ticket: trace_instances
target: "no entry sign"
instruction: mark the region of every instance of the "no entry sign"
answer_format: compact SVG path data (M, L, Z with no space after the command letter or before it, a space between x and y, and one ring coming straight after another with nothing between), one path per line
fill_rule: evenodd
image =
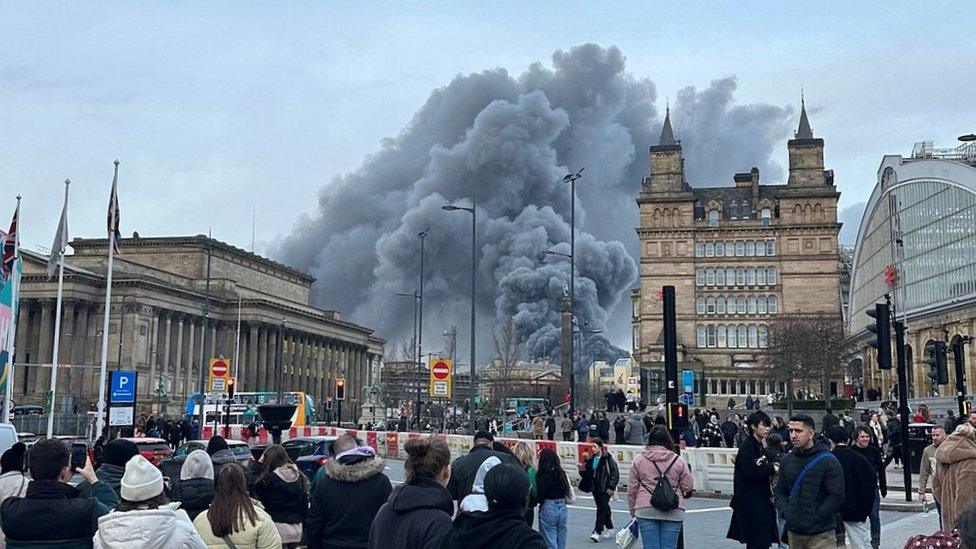
M223 393L227 391L227 382L230 377L230 360L221 358L213 358L209 360L209 369L208 384L210 392Z
M225 377L229 369L226 363L222 360L215 360L211 365L211 371L213 376L218 377Z
M451 370L449 365L443 360L439 360L432 365L431 371L434 378L438 380L446 380L450 376Z
M441 397L450 398L452 390L452 379L453 361L449 359L437 358L431 358L430 367L430 378L429 393L431 397Z

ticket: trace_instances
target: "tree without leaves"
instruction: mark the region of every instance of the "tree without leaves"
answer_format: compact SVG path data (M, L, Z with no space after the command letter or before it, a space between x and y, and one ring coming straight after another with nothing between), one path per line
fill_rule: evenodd
M493 400L498 399L503 400L505 392L510 390L512 382L517 378L521 379L523 377L519 371L519 363L523 357L523 344L518 337L513 319L508 319L493 337L496 358L486 371L486 380L491 390Z
M814 316L784 315L779 317L768 326L767 347L761 363L769 372L769 376L772 381L786 383L788 410L792 413L795 382L809 383L815 381L819 384L826 401L828 397L827 383L830 379L842 376L845 358L848 354L842 322L840 316L820 315Z

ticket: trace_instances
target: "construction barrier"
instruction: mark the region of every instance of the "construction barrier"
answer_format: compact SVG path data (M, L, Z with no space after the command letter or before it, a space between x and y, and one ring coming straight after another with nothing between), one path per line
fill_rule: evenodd
M315 436L336 436L347 433L356 437L364 444L373 448L380 455L390 459L403 460L406 456L403 448L408 440L425 436L434 436L446 442L454 459L471 451L473 441L471 435L430 435L415 433L366 431L317 426L295 427L281 433L283 441L295 438ZM692 471L696 494L731 494L733 489L733 477L735 448L687 448L680 452ZM537 455L545 448L553 449L559 457L565 470L575 481L579 475L578 468L589 455L592 447L590 443L503 438L497 440L510 448L519 442L525 442L534 447ZM620 445L606 445L619 466L620 486L626 486L631 465L634 459L644 448L638 446ZM242 425L229 426L228 439L247 441ZM268 444L271 439L270 434L262 427L257 438L259 444ZM215 433L214 426L206 426L203 432L203 439L210 439ZM215 434L223 434L223 427L219 427Z

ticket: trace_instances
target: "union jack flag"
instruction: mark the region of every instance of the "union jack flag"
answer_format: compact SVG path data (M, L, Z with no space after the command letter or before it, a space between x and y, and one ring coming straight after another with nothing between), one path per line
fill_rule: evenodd
M17 251L18 237L17 232L18 228L19 208L19 202L13 216L9 229L3 241L2 262L2 276L4 280L9 279L14 267L17 257Z
M114 234L114 244L112 252L118 255L121 242L120 223L120 212L117 193L117 182L119 161L115 159L115 169L107 215L107 230L110 237Z

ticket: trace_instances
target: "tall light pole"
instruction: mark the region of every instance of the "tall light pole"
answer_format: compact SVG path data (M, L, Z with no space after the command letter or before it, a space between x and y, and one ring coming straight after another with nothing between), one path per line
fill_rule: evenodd
M420 298L419 292L416 290L412 293L408 293L399 292L394 295L401 297L408 297L413 298L414 309L413 320L413 348L412 350L414 357L417 361L417 400L419 404L421 390L420 388L422 383L421 372L420 357L418 353L417 338L418 302Z
M441 206L444 211L465 211L472 215L472 223L471 240L472 244L471 273L471 308L470 331L470 366L469 415L469 431L474 433L476 414L475 410L476 382L476 337L475 333L476 311L476 283L477 261L476 230L476 203L475 195L472 195L472 207L466 207L450 205Z
M577 172L564 176L563 183L569 183L571 188L571 228L570 251L569 257L570 261L570 310L571 318L576 318L575 315L575 184L578 179L581 178L585 167L581 167ZM573 339L574 338L570 337L570 357L574 357ZM573 397L575 387L571 387L571 408L570 413L575 404ZM575 381L571 375L571 384Z
M425 265L425 241L429 234L430 228L428 227L417 235L420 240L420 247L421 251L420 258L420 277L419 294L418 298L419 302L417 347L418 353L418 377L417 400L417 425L419 430L421 426L421 395L420 386L422 382L421 377L422 344L423 310L423 300Z

